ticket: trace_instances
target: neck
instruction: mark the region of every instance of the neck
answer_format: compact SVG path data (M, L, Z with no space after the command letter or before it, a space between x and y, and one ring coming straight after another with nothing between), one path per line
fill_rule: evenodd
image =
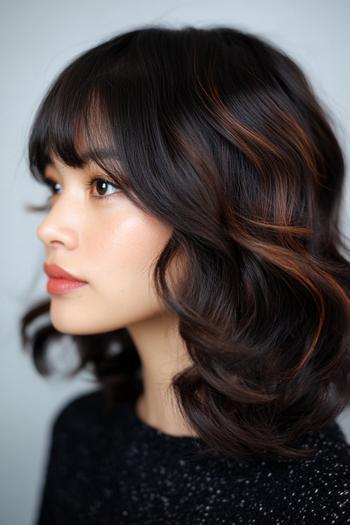
M169 386L174 375L191 364L185 345L178 331L178 318L168 313L162 316L127 327L130 335L138 351L142 365L143 381L143 392L136 402L135 408L137 416L145 423L154 427L167 434L175 436L197 436L187 423L181 414L176 402L174 394Z

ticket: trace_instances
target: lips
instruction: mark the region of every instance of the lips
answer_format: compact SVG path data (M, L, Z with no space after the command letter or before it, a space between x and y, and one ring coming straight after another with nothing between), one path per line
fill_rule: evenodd
M60 279L77 282L83 283L87 282L71 274L64 270L59 266L55 264L44 263L44 271L50 279Z

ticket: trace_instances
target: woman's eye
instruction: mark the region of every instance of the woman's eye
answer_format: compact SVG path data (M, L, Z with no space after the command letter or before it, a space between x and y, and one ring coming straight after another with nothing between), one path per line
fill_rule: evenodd
M86 182L86 187L91 188L95 186L97 193L92 196L98 199L107 198L121 191L119 187L115 183L103 178L99 177L93 177ZM44 182L49 188L53 196L59 193L59 189L56 187L61 185L49 177L45 177ZM107 192L109 187L113 191Z
M115 192L100 195L100 191L104 192L109 187L112 189L117 190L115 193L119 193L120 192L120 188L113 182L113 183L106 179L101 178L97 177L94 177L88 181L87 186L90 188L94 186L94 184L98 192L97 198L101 198L108 197L114 194L114 193Z

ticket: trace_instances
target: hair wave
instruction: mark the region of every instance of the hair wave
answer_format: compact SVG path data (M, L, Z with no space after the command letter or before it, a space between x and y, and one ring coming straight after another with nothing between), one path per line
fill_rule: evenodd
M329 112L317 97L300 66L267 39L232 27L211 26L207 28L143 26L113 37L76 57L54 80L37 111L29 136L29 170L38 182L44 182L44 169L54 152L69 166L80 167L91 158L115 180L134 203L173 227L173 234L157 261L153 277L156 289L166 306L179 317L179 329L193 364L173 377L172 385L180 411L208 448L232 457L266 455L287 459L303 459L313 452L292 446L307 430L318 430L332 422L350 402L350 355L349 351L350 275L349 251L339 227L345 168L344 156ZM71 336L79 352L80 362L71 375L91 365L96 382L103 385L111 407L121 399L136 399L142 391L141 362L126 327L107 333ZM29 335L30 323L48 312L50 301L45 299L32 306L21 318L21 335L24 348L30 347L36 368L44 375L53 372L47 365L47 348L52 341L63 336L48 322ZM173 290L168 284L167 267L177 253L185 263L183 273ZM120 351L110 352L117 342ZM31 205L30 210L48 209Z

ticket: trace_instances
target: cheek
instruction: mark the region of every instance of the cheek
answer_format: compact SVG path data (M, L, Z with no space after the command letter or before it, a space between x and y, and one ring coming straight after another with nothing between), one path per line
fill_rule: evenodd
M104 228L90 237L89 258L91 262L91 273L94 277L94 282L99 291L112 301L118 302L122 300L128 300L132 297L137 301L152 299L151 282L151 272L159 255L171 236L171 230L155 219L142 213L133 213L132 215L124 216L113 222L107 221Z
M152 281L152 273L156 260L171 236L172 230L153 218L129 208L124 214L109 214L101 220L101 214L96 221L91 220L82 234L80 251L81 265L89 282L89 287L78 289L68 298L51 301L51 315L53 324L59 331L74 334L100 333L131 325L163 313L166 307L155 292Z

